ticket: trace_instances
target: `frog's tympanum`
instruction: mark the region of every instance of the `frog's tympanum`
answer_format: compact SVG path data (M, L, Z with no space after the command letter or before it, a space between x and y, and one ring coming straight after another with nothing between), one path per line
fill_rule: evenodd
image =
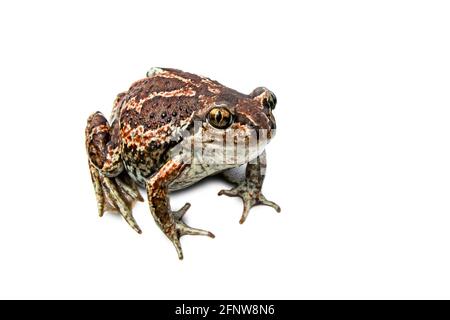
M191 205L187 202L181 209L174 211L170 207L169 192L187 187L208 176L219 175L236 185L230 190L221 190L218 195L238 196L243 199L244 208L240 223L245 221L251 207L261 204L270 206L280 212L280 207L263 196L261 190L265 174L266 160L264 148L275 134L275 120L272 112L276 104L276 96L266 88L258 87L249 94L242 94L208 78L173 69L153 68L147 73L147 77L132 84L129 90L117 95L109 122L100 112L93 113L88 119L85 133L90 172L95 191L100 217L106 211L117 211L136 232L142 233L132 214L132 206L137 201L143 201L138 186L145 187L151 213L158 226L174 245L181 260L183 258L180 237L186 235L202 235L214 237L211 232L190 227L181 219Z

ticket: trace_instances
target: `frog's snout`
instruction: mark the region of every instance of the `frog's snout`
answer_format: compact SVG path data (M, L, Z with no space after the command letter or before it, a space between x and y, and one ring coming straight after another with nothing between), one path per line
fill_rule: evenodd
M272 139L275 135L276 129L276 123L274 118L273 115L270 115L269 120L270 124L270 128L267 131L267 135L268 139Z
M276 131L276 123L275 118L271 110L269 110L267 114L266 112L266 115L268 118L270 125L270 129L274 131L275 129Z
M274 117L271 111L269 109L268 111L264 110L263 112L260 112L254 116L253 128L255 129L258 139L265 138L269 139L268 140L272 139L275 135L276 127L276 122Z
M253 125L258 129L267 131L267 136L269 139L273 137L275 133L276 127L276 122L273 113L277 103L277 99L275 94L267 88L263 87L258 87L251 92L249 96L252 98L256 107L252 119Z

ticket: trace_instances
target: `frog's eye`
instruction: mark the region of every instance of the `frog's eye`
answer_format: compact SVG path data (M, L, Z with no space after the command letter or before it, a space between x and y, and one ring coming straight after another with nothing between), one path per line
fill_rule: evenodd
M269 91L269 92L266 97L263 98L262 103L264 107L274 110L277 103L277 99L274 93Z
M228 127L232 124L233 120L233 116L229 110L223 107L216 107L212 109L211 109L208 115L208 121L212 126L220 129L224 129Z

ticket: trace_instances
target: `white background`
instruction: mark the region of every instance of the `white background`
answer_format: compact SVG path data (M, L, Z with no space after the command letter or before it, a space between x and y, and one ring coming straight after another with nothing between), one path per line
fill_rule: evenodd
M450 7L447 1L258 1L247 1L71 1L3 1L0 5L0 57L1 113L0 298L298 298L450 298ZM264 194L283 208L280 214L267 207L254 208L244 226L237 224L243 207L239 199L216 196L218 190L229 186L218 180L210 180L172 196L172 207L179 208L188 200L192 205L187 215L188 224L213 231L217 238L182 237L185 261L178 261L175 250L155 224L145 203L135 208L135 216L144 234L135 234L120 217L109 214L99 219L84 147L84 126L89 113L99 110L109 115L115 95L143 76L151 66L173 67L208 76L245 93L262 84L277 93L277 136L267 148L268 168Z

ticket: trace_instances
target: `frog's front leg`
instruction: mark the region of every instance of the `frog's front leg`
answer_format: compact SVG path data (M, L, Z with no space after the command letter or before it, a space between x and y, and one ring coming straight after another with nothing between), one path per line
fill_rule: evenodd
M106 210L118 211L136 232L141 233L140 229L132 215L132 206L135 201L143 201L138 189L134 182L123 171L123 163L120 155L120 151L118 139L118 123L115 121L111 127L106 119L100 112L96 112L88 118L85 134L86 134L86 148L88 155L90 172L96 195L99 214L101 217Z
M274 208L277 212L281 211L280 207L274 202L267 200L261 192L262 187L265 176L266 164L266 155L264 151L257 159L246 165L245 176L241 178L237 175L229 175L225 171L223 175L225 179L237 185L237 186L229 190L222 190L217 194L221 195L225 195L233 197L240 197L243 201L244 206L243 213L240 220L240 224L244 223L249 213L250 208L257 205L266 205Z
M179 211L172 211L170 205L168 190L170 183L189 165L180 161L174 160L169 160L157 173L150 178L146 184L146 188L151 212L156 222L165 235L172 241L177 251L179 259L183 259L183 255L180 240L181 236L188 235L199 235L208 236L214 239L214 235L211 232L190 227L181 220L183 216L191 205L187 202Z

